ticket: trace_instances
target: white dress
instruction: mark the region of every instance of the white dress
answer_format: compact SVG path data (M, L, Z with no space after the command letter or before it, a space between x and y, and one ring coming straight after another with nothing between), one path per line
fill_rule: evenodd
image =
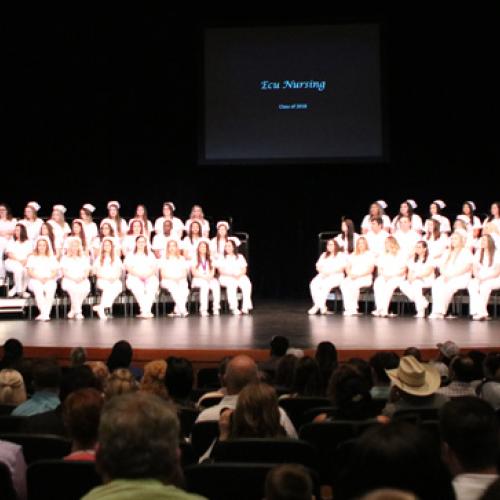
M110 257L106 256L101 263L101 258L96 259L94 263L94 274L97 276L96 287L102 291L100 306L102 309L111 308L118 295L123 291L123 284L122 280L123 266L121 261L117 255L112 261Z
M174 217L171 219L172 223L172 231L176 234L178 239L182 239L185 228L183 223L178 217ZM160 217L156 219L154 226L154 230L156 235L163 235L164 231L163 226L166 219L165 217Z
M350 315L356 314L358 310L358 302L361 288L371 287L373 279L373 270L376 260L375 255L370 251L366 251L360 254L352 253L348 258L348 264L347 269L351 271L342 282L340 286L343 299L345 314Z
M189 269L189 263L183 256L175 257L168 256L168 258L164 257L158 260L158 264L160 272L160 286L171 294L175 304L174 313L183 315L187 314L186 304L189 293L189 287L187 278Z
M124 260L124 265L127 271L126 286L134 295L139 305L141 313L149 315L158 290L159 284L157 269L157 261L151 253L145 254L129 253ZM131 274L132 269L135 274Z
M470 314L473 316L479 316L483 318L488 317L487 305L492 291L500 289L500 249L496 249L494 254L491 266L486 254L483 257L483 262L481 262L480 250L474 255L474 265L477 270L474 277L469 283L468 289L470 300Z
M40 319L49 320L50 314L57 286L56 278L51 277L53 273L59 271L59 264L57 260L54 256L44 256L30 255L27 262L26 267L37 275L38 278L30 277L28 284L28 288L34 293L37 306L40 311ZM42 281L42 279L47 279L47 281Z
M374 283L375 312L383 316L387 315L392 296L394 292L403 282L405 278L405 270L407 266L407 255L400 249L396 255L387 252L380 256L377 260L378 275Z
M69 294L71 303L70 315L82 313L82 303L90 292L90 282L87 276L90 271L90 263L88 257L84 256L80 257L71 257L66 255L61 258L60 265L62 273L61 287Z
M344 273L347 263L347 253L340 251L335 256L331 255L327 257L325 252L321 255L316 264L316 269L318 273L313 279L310 284L310 292L315 308L325 312L327 297L331 290L340 286L345 277Z
M242 293L242 311L247 312L253 308L251 297L252 289L252 285L249 278L246 273L247 267L247 262L243 255L240 254L236 255L227 255L217 260L217 266L219 273L219 281L221 286L226 288L228 303L231 311L236 312L238 308L237 290L240 289Z
M26 290L28 282L28 277L26 267L21 261L26 262L29 256L33 251L33 241L29 240L29 239L23 242L17 241L12 238L7 243L5 250L5 255L9 256L11 253L16 259L7 258L5 261L5 270L13 273L14 279L14 287L15 293L20 294L24 293Z
M210 267L210 263L206 260L199 263L198 262L196 257L191 260L191 271L193 276L191 284L192 288L198 288L200 292L200 312L205 315L208 311L209 295L210 290L212 291L213 301L213 312L218 315L220 308L220 285L218 280L214 278L214 266Z

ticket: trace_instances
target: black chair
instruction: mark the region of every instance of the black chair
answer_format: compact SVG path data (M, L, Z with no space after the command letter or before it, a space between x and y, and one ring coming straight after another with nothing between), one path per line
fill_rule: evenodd
M220 387L219 372L218 368L201 368L197 374L197 388L205 388L216 389Z
M11 405L1 404L0 407L0 416L9 415L13 412L12 411L17 407L15 405Z
M301 440L284 438L283 439L261 438L244 438L217 442L211 455L215 462L250 462L295 463L303 465L311 469L317 470L318 465L317 450L309 443Z
M17 500L17 495L13 485L11 474L9 469L6 464L0 462L0 495L2 499L7 500Z
M62 458L71 452L71 441L59 436L44 434L1 433L0 440L10 441L18 444L22 446L26 463L30 464L37 460Z
M357 438L368 428L375 425L381 425L375 420L352 421L344 420L320 423L312 423L306 424L300 429L299 438L311 444L317 449L318 453L319 473L323 484L332 484L333 477L336 469L337 455L336 456L338 446L343 442Z
M49 498L52 500L78 500L92 489L102 484L101 479L96 470L94 462L53 460L42 460L34 463L29 466L27 472L28 496L28 500L45 500Z
M220 396L213 396L204 398L200 403L199 406L201 409L205 409L216 405L220 403L224 396L222 395Z
M315 397L292 397L288 398L279 399L279 405L288 415L297 430L298 430L304 421L304 414L306 411L316 407L321 407L328 406L332 403L327 398Z
M330 417L334 416L337 409L333 406L319 406L305 411L302 418L302 425L313 422L313 421L318 415L325 414Z
M417 408L413 409L398 410L393 414L393 419L398 420L406 420L418 424L422 421L427 420L439 420L439 410L435 408Z
M264 496L265 479L268 473L276 464L268 463L203 463L186 468L184 472L188 492L200 494L212 500L261 500ZM313 471L309 471L313 482L313 491L316 498L321 498L318 475Z
M190 408L180 408L177 412L180 423L182 437L186 437L190 435L195 421L199 414L198 410Z
M195 423L193 426L191 434L191 442L195 455L198 457L202 456L208 449L215 439L217 439L219 435L219 425L218 421L204 421Z
M182 440L179 445L181 453L180 462L183 469L188 466L198 463L198 457L195 456L194 450L191 444Z
M20 416L6 415L2 415L0 418L0 433L14 433L20 431L22 425L28 417Z

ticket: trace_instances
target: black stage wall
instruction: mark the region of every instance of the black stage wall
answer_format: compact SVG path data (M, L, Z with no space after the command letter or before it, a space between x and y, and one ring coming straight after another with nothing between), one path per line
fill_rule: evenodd
M27 199L35 199L43 205L42 214L47 215L51 203L64 202L73 215L83 202L94 202L102 215L106 200L119 199L127 215L138 202L144 202L155 217L166 199L174 201L184 216L192 203L200 203L211 216L233 215L236 229L251 233L251 269L257 295L279 297L304 295L313 272L319 231L339 228L341 215L349 215L359 223L371 200L385 198L394 212L402 199L410 197L420 202L420 213L425 212L430 201L438 196L448 202L450 215L457 212L463 199L474 199L483 213L490 202L499 198L497 31L492 13L468 10L460 12L409 11L374 8L344 7L326 13L307 11L302 17L252 13L249 17L224 15L207 17L163 11L149 12L26 12L3 18L3 132L0 197L12 205L18 215ZM329 23L340 18L383 20L383 31L386 102L391 159L382 164L233 167L198 167L196 163L202 85L200 67L202 27L208 24L264 24Z

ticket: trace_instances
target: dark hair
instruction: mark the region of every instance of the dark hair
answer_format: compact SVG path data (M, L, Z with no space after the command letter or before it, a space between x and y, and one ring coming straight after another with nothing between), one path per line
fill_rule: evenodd
M165 378L165 383L170 397L174 400L184 400L188 398L191 393L193 387L194 375L193 368L191 362L185 358L172 356L167 358L167 368Z
M405 421L395 421L385 425L381 425L370 428L357 440L350 456L341 472L336 489L335 500L343 500L357 498L370 491L380 488L395 488L413 492L422 500L455 499L450 477L440 459L437 443L433 443L432 437L424 431Z
M282 388L291 388L293 382L294 376L295 368L298 362L298 358L291 354L287 354L282 357L278 363L274 380L274 386Z
M440 238L440 233L441 235L440 228L441 224L439 220L434 219L430 218L433 224L433 229L432 233L428 232L425 239L430 240L432 235L435 241L436 240Z
M311 500L313 493L313 487L311 478L309 473L304 466L297 464L284 464L273 467L267 474L265 484L265 500Z
M365 379L370 389L373 385L372 374L371 368L369 362L362 358L357 357L353 357L348 360L348 364L356 367L360 373Z
M306 356L300 359L299 359L295 369L291 392L296 393L300 396L319 396L323 395L323 385L321 373L318 362L313 358Z
M370 222L376 222L378 225L383 226L383 221L382 217L371 217Z
M469 396L453 399L444 405L440 412L440 426L441 436L453 452L465 471L470 472L477 472L492 466L496 466L497 457L499 446L498 436L499 426L497 416L490 404L476 397Z
M25 225L20 223L19 223L15 226L20 228L20 236L19 241L24 242L28 240L27 230ZM17 236L13 235L14 240L17 241L16 237Z
M474 376L473 380L480 380L484 377L483 369L483 365L486 355L484 352L476 350L472 350L467 353L467 357L471 358L474 364Z
M114 226L107 222L100 224L99 232L99 236L101 240L105 237L116 237L115 236ZM110 231L110 235L108 236L104 236L102 229L106 225L108 226Z
M489 261L488 266L491 267L493 266L494 255L497 250L496 249L495 242L492 237L491 235L487 234L486 235L482 235L487 238L488 242L488 247ZM483 248L481 248L480 251L480 263L483 264L484 258L485 256L485 252Z
M5 203L1 202L0 203L0 207L2 206L6 209L7 215L6 214L6 219L10 221L11 219L12 221L12 215L11 211L10 206Z
M429 251L427 242L423 240L421 240L416 243L423 245L425 249L425 252L423 262L426 263L429 257ZM416 252L415 251L414 262L417 262L419 257L418 256Z
M97 390L93 388L87 388L85 389L80 389L70 394L66 399L63 405L63 418L65 427L71 439L84 448L90 448L94 446L97 440L100 416L104 401L101 393Z
M315 354L315 358L318 363L322 376L323 384L326 386L333 372L338 366L338 357L336 348L334 344L328 341L323 341L317 345Z
M410 355L414 357L417 361L422 362L422 355L420 349L416 348L418 347L410 347L406 348L403 354L404 356L408 356Z
M451 374L450 378L454 380L467 383L472 382L475 378L475 369L474 362L469 356L463 355L458 355L450 362L450 370Z
M60 396L61 401L63 401L74 391L85 388L93 388L97 389L99 387L99 383L94 373L88 365L81 365L79 366L74 366L69 368L64 374L61 381Z
M190 224L188 232L188 236L192 244L193 242L193 234L192 230L193 224L197 224L199 228L199 234L198 232L199 237L202 237L202 227L200 222L196 220L192 220Z
M369 363L377 381L388 385L391 382L385 370L391 369L395 369L399 367L399 357L393 352L378 352L371 357Z
M176 414L166 401L153 394L139 392L112 397L104 406L99 427L99 447L96 454L96 464L98 470L106 480L121 479L157 479L163 482L170 483L178 474L178 447L179 423Z
M404 215L401 211L401 207L400 209L396 217L395 216L394 225L396 226L398 225L401 218L406 217L411 221L412 221L412 217L414 213L414 210L411 204L406 200L401 203L401 205L406 204L408 208L408 214Z
M463 205L467 205L469 207L470 213L469 217L471 225L473 225L474 221L474 215L475 211L472 205L467 201L465 201L462 206L463 207ZM463 208L462 209L462 215L467 215L463 213Z
M40 360L35 365L33 371L33 383L36 390L49 389L58 389L61 384L61 369L54 361L48 360Z
M271 352L271 356L281 357L285 355L287 350L289 347L289 341L287 337L279 335L272 337L270 344Z
M81 221L77 219L76 219L72 221L72 226L75 225L75 224L80 226L80 234L76 237L79 237L81 241L83 250L87 250L87 244L85 232L83 225ZM76 236L72 227L71 234L69 235L73 236Z
M14 338L9 338L11 339L6 340L3 346L3 361L13 361L21 359L23 356L23 344L19 340Z
M133 354L133 350L131 344L124 340L116 342L113 346L107 361L107 365L110 373L119 368L129 368L132 361Z
M347 218L343 218L342 221L347 227L347 247L346 249L349 254L353 252L354 250L354 224L352 220ZM345 241L346 239L346 234L342 232L341 238Z
M494 216L490 213L487 218L487 222L491 222L493 220ZM496 205L500 212L500 201L496 201L492 203L492 205Z

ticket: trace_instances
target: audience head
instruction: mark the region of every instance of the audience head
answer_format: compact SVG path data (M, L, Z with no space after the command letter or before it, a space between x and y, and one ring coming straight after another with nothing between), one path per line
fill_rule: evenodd
M466 472L472 473L481 472L487 469L496 469L499 447L499 438L498 434L499 428L498 420L494 410L488 403L476 397L469 396L454 399L445 404L440 413L440 426L441 436L444 443L444 455L453 475Z
M117 479L156 479L166 483L171 482L178 474L179 443L178 438L180 430L177 416L168 403L154 395L140 392L135 394L126 394L112 398L104 405L99 426L98 448L96 456L96 464L105 482Z
M265 500L311 500L313 497L313 485L310 475L304 466L297 464L283 464L272 468L267 475L265 483Z
M315 354L315 358L318 363L323 376L328 375L327 381L333 371L338 365L338 357L336 348L334 344L328 341L323 341L318 344L316 350Z
M22 375L17 370L9 369L4 369L0 371L0 404L16 406L26 401L27 397L24 381Z
M87 360L87 352L85 348L81 347L76 347L71 350L70 357L70 362L71 366L80 366L85 364Z
M419 349L416 347L408 347L404 352L403 356L413 356L417 361L422 362L422 355L420 349Z
M111 373L118 368L129 368L132 361L133 355L133 351L132 347L128 341L122 340L115 343L109 356L107 361L107 365L110 372Z
M452 381L456 381L460 382L469 383L475 380L475 369L474 362L469 356L463 355L457 355L451 362L449 368L449 377Z
M189 399L193 387L194 379L194 374L192 365L190 361L184 358L178 357L169 357L167 360L167 366L165 378L165 384L169 395L172 400L176 402L182 402Z
M372 371L373 380L375 385L390 385L390 380L386 372L386 370L398 368L399 364L399 357L395 353L391 352L378 352L370 358L370 364Z
M486 378L495 380L500 382L500 353L497 352L487 353L483 364L484 374Z
M447 341L443 343L438 343L437 345L439 352L439 359L448 366L452 359L460 353L460 348L455 342L451 341Z
M340 499L355 498L379 488L395 488L414 493L417 497L423 500L433 500L437 498L454 498L450 478L444 466L440 460L438 448L433 441L432 436L419 428L405 421L396 421L388 424L375 426L367 430L357 441L348 460L345 464L338 481L338 489L336 493Z
M119 395L136 392L139 389L138 384L130 370L123 368L119 368L112 372L108 380L104 393L107 400Z
M471 350L473 351L469 351L467 355L471 358L474 364L474 380L480 380L484 377L483 368L483 364L486 357L486 354L480 351L476 350Z
M237 355L231 359L231 360L228 364L225 376L225 386L226 384L228 394L232 395L237 394L247 385L252 382L256 382L258 379L258 372L256 363L252 358L246 355Z
M348 364L356 367L360 373L365 379L370 388L373 386L372 371L369 362L363 359L358 357L348 359Z
M227 369L227 367L229 363L232 358L232 356L226 356L220 360L218 367L218 376L221 387L225 387L225 376Z
M87 388L74 391L65 400L63 406L63 420L69 435L73 442L74 451L94 448L97 441L98 429L101 412L104 402L102 394L94 388Z
M263 383L250 382L240 391L236 408L232 416L232 423L230 436L234 438L252 437L269 438L286 435L280 423L280 415L277 396L273 387Z
M89 361L84 364L89 367L93 373L97 381L97 385L98 389L102 392L104 391L108 381L109 377L109 370L107 366L104 362L100 361Z
M14 338L9 338L11 339L6 340L3 346L3 361L7 362L19 360L23 357L23 344L19 340Z
M69 368L63 377L61 382L60 397L61 401L64 401L67 396L78 389L91 388L99 388L99 384L92 370L87 365L82 365L80 366L76 366Z
M296 366L292 386L291 392L299 395L300 396L319 396L323 395L323 387L322 376L319 365L315 359L308 356L299 359Z
M365 378L360 372L357 367L350 364L340 365L333 373L329 383L328 392L329 398L337 409L336 415L340 418L349 419L364 419L372 416L372 400L370 392L370 387Z
M419 500L416 495L410 492L397 489L387 489L378 489L364 495L359 500Z
M33 371L33 383L35 391L49 391L59 393L61 382L61 369L54 361L48 360L40 360L35 365Z
M289 342L288 338L280 335L272 337L270 344L271 351L270 352L271 356L280 357L285 356L286 352L289 347Z
M140 384L140 390L146 392L152 393L167 400L168 398L168 393L165 384L165 377L167 366L166 360L155 360L146 364L144 368L144 374Z
M274 386L286 389L290 389L292 386L296 366L298 362L298 358L291 354L287 354L282 357L278 363L274 380Z

